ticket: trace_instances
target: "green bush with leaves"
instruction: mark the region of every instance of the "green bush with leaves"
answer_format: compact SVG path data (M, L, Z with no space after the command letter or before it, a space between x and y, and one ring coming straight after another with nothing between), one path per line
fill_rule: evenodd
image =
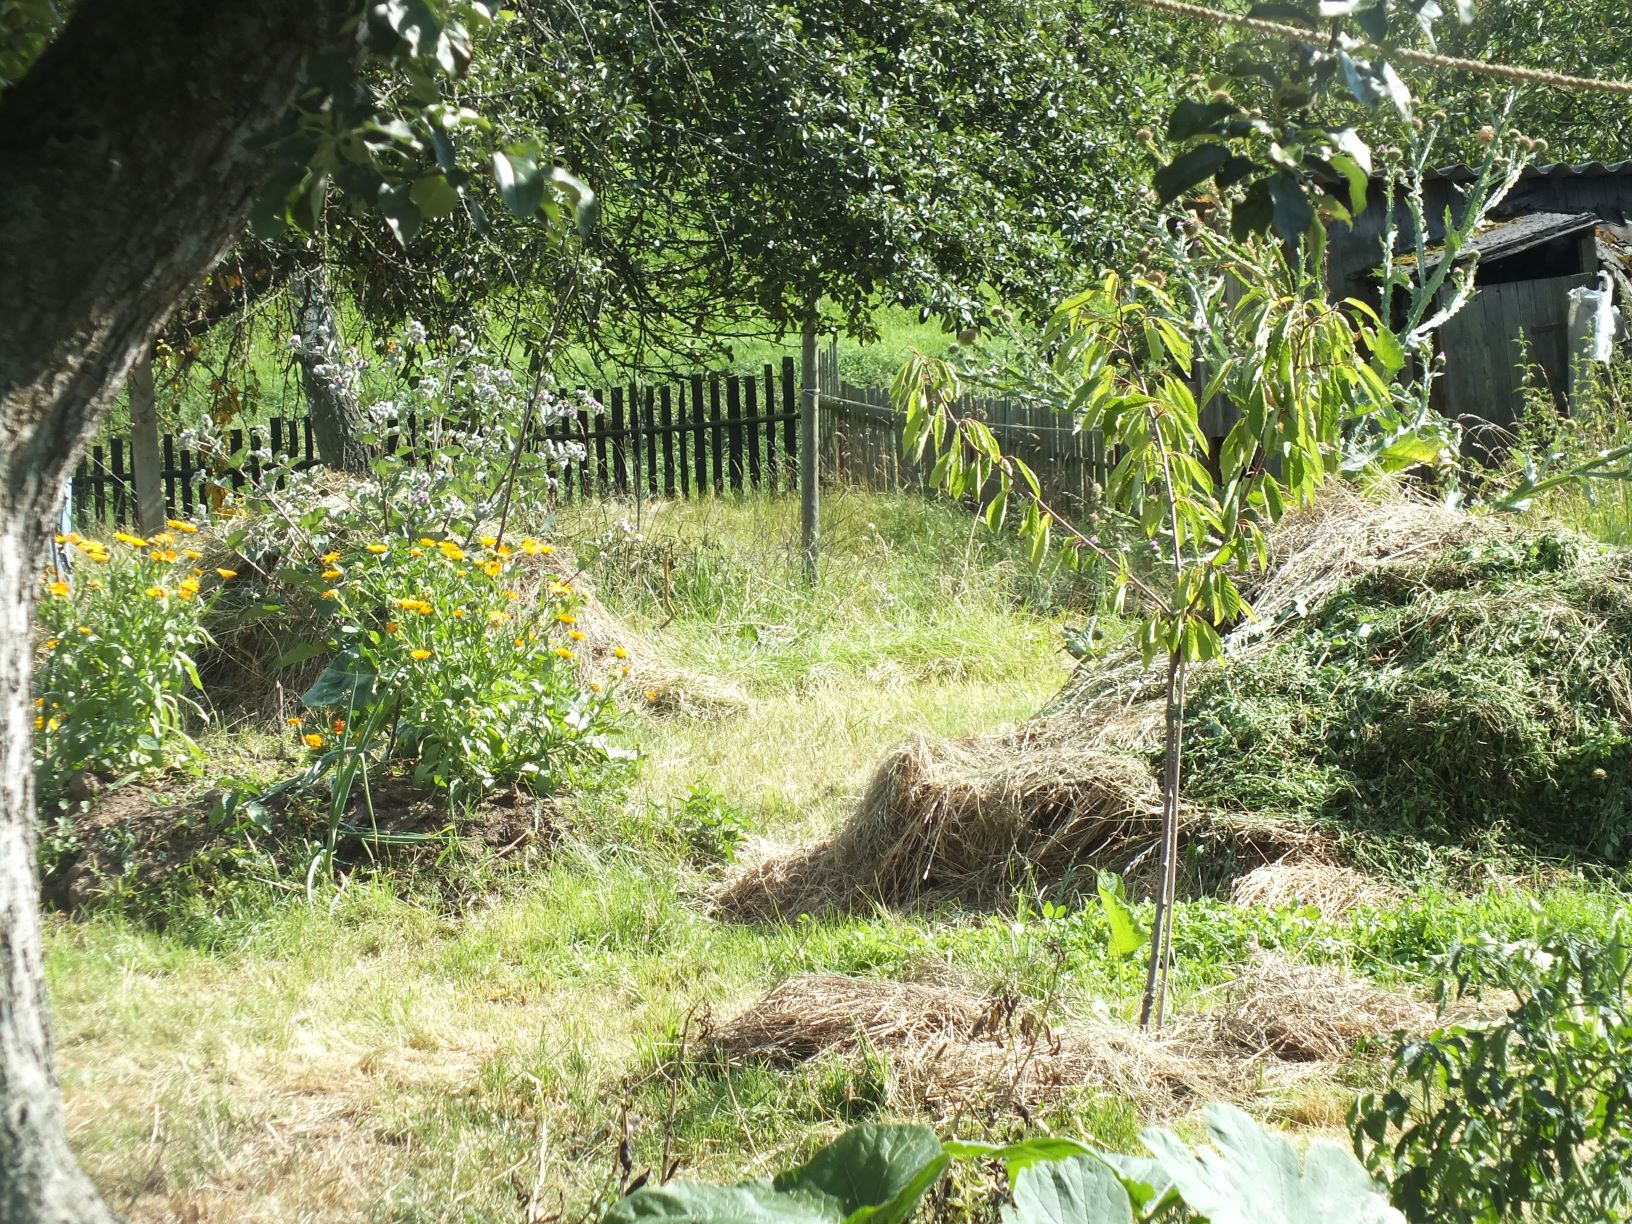
M76 564L76 574L46 575L37 621L41 638L34 677L36 782L43 796L56 796L69 776L80 771L117 775L165 767L198 754L190 733L206 716L197 696L201 688L193 654L209 639L202 623L214 590L237 576L233 570L201 570L202 554L186 542L197 528L176 520L167 531L148 538L116 532L113 547L74 533L57 541Z
M1356 1151L1388 1186L1392 1200L1414 1224L1478 1224L1513 1219L1594 1222L1627 1218L1632 1209L1632 1026L1625 1001L1632 954L1621 932L1603 942L1475 944L1453 956L1451 985L1460 993L1476 983L1513 993L1517 1001L1495 1023L1456 1025L1399 1046L1387 1090L1363 1097L1353 1112Z
M342 801L372 765L395 759L411 760L415 781L459 799L474 798L497 786L513 785L540 795L598 780L628 755L608 739L615 689L628 668L615 662L604 675L592 676L582 666L577 593L535 560L550 547L524 537L515 547L489 537L471 545L428 537L375 539L352 551L324 553L314 562L320 600L330 608L332 663L301 700L318 721L303 732L322 769L333 773L336 798Z
M611 1209L605 1224L636 1224L644 1220L738 1222L750 1224L894 1224L911 1218L920 1201L954 1160L987 1162L1004 1170L1010 1195L1001 1208L1003 1224L1134 1224L1134 1220L1210 1221L1214 1224L1301 1224L1326 1220L1357 1224L1390 1224L1401 1219L1357 1161L1341 1147L1323 1139L1312 1142L1302 1158L1287 1138L1267 1132L1234 1106L1212 1105L1203 1112L1214 1147L1193 1151L1168 1129L1150 1129L1141 1136L1150 1156L1110 1154L1071 1139L1042 1137L1010 1145L941 1141L927 1127L874 1124L857 1126L817 1152L804 1166L771 1178L725 1188L686 1181L638 1189Z

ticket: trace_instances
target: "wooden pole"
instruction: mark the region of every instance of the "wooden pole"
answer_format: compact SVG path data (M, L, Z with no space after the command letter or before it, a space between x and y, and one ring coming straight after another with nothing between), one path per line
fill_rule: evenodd
M818 579L819 449L820 445L817 331L817 315L814 302L807 306L802 335L802 397L798 464L800 488L802 554L807 581L814 585Z
M131 367L127 383L132 436L131 443L131 464L135 497L135 525L138 532L148 534L163 531L166 515L160 452L160 440L150 353L144 352Z

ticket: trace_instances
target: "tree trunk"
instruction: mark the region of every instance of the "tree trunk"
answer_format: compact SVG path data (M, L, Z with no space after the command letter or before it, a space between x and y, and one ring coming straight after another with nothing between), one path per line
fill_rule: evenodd
M308 53L352 47L342 23L356 8L343 0L265 0L247 5L198 0L82 0L61 34L20 83L0 95L0 328L0 1224L64 1224L113 1219L75 1163L67 1141L52 1060L41 960L31 768L31 615L40 549L59 505L62 486L139 353L151 343L167 314L231 243L268 175L264 143L300 86Z
M370 454L358 435L362 424L362 411L353 377L344 367L344 352L339 335L337 318L321 256L313 258L296 273L294 283L297 310L298 354L315 443L322 462L330 468L356 473L368 471Z

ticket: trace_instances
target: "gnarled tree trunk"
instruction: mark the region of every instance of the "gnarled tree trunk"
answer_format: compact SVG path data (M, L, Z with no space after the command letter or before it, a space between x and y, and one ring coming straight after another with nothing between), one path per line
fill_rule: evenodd
M316 449L325 466L354 473L366 472L370 453L359 437L362 424L362 411L353 377L345 370L337 317L321 254L307 256L291 280L296 303L298 354Z
M31 768L31 622L41 548L67 476L141 349L150 344L168 312L231 243L267 174L257 145L289 107L310 51L348 46L342 22L355 5L344 0L147 0L82 0L63 32L19 84L0 96L0 368L0 1224L64 1224L113 1219L72 1158L55 1081L42 975Z

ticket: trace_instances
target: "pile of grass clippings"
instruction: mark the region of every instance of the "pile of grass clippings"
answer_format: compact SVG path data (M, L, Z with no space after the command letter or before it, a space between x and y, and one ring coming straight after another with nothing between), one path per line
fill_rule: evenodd
M1334 484L1317 507L1289 517L1270 537L1270 568L1246 584L1256 615L1227 634L1225 660L1196 668L1191 678L1185 740L1183 884L1192 891L1235 891L1243 902L1311 904L1333 915L1380 898L1361 882L1408 876L1426 846L1627 863L1632 850L1632 555L1511 517L1476 516L1397 492L1375 500ZM752 921L819 909L957 899L977 905L1002 901L1021 882L1074 889L1105 868L1147 882L1155 847L1164 705L1161 677L1126 649L1084 664L1049 707L1015 732L959 742L915 740L885 760L852 819L825 843L749 866L716 897L722 915Z

